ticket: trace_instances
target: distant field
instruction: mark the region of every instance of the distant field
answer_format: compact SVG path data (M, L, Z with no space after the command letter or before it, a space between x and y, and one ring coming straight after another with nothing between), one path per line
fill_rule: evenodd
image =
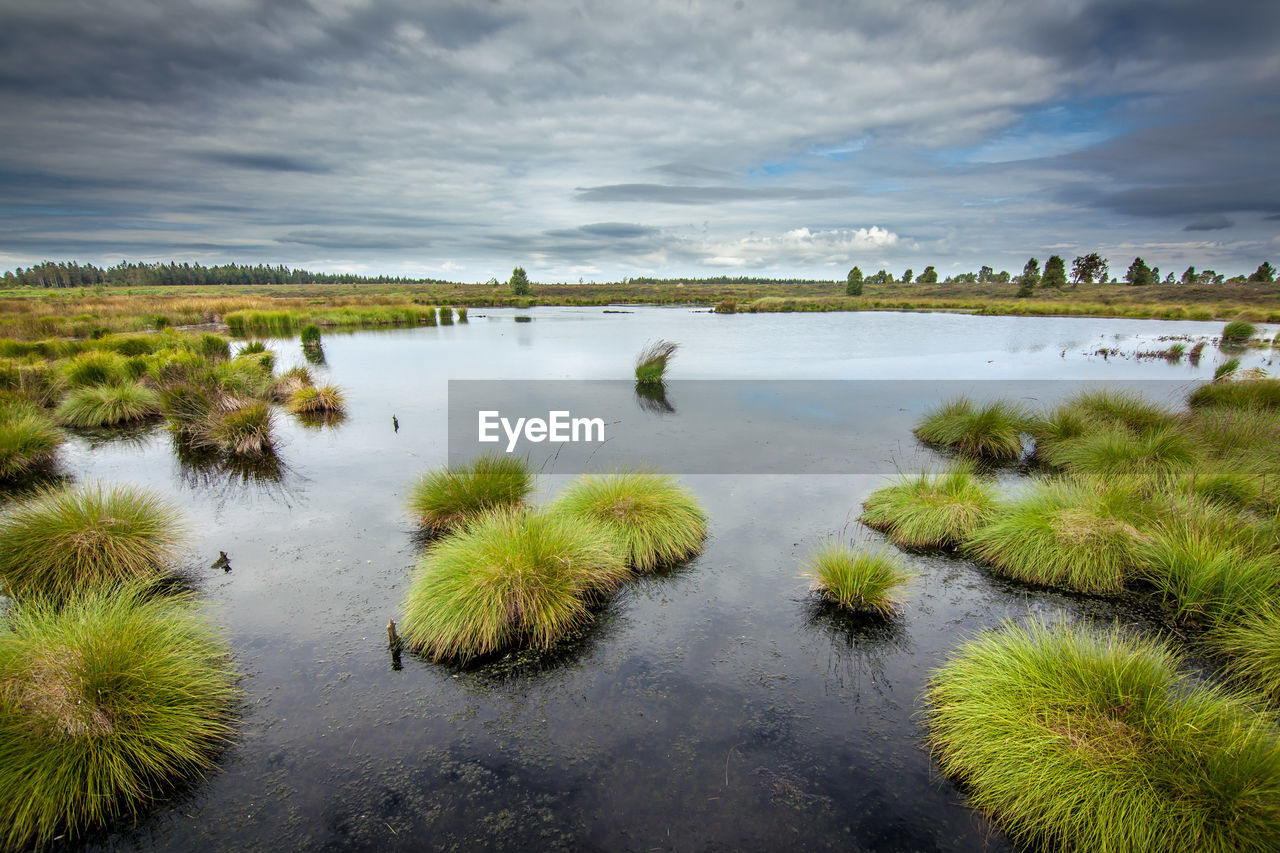
M1118 316L1122 317L1280 322L1280 283L1227 283L1219 285L1164 284L1136 287L1120 284L1098 284L1041 293L1030 299L1016 299L1014 285L960 283L868 285L861 297L844 296L844 282L782 283L710 283L693 281L686 283L535 284L531 296L513 297L506 287L481 284L384 284L242 285L161 287L115 287L40 289L23 288L0 291L0 336L27 339L58 336L83 337L100 333L217 322L233 311L288 311L297 323L377 325L402 324L414 306L504 306L639 304L683 304L713 307L725 312L851 311L863 310L955 310L994 314Z

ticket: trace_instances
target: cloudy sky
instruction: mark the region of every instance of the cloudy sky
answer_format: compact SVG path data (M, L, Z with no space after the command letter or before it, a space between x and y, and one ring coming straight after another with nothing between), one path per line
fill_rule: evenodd
M1280 3L1275 0L991 0L919 2L915 0L691 0L648 2L345 0L2 0L0 30L0 269L47 259L270 262L317 269L484 280L522 264L536 281L728 274L837 278L856 262L865 271L936 265L943 274L990 265L1017 271L1028 257L1101 251L1121 273L1136 253L1167 271L1193 264L1231 274L1280 260Z

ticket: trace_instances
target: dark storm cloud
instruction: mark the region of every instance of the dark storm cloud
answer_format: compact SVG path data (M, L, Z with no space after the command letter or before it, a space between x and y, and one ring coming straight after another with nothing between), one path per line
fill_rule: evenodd
M1224 216L1218 215L1214 215L1200 219L1185 226L1183 230L1191 232L1198 231L1208 231L1223 230L1231 227L1236 223Z
M810 200L844 198L857 194L855 190L847 188L808 189L785 187L744 187L688 186L634 183L577 188L576 200L591 202L643 202L682 205L706 205L740 201L784 200Z

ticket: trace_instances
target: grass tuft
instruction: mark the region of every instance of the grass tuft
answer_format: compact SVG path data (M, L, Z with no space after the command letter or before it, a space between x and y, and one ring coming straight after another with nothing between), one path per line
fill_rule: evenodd
M1280 379L1272 378L1263 378L1224 382L1215 382L1202 385L1189 395L1188 404L1194 409L1202 409L1212 407L1227 407L1237 409L1280 411Z
M811 581L810 592L822 601L855 611L871 612L880 615L890 615L896 608L898 603L894 596L911 578L910 574L888 549L872 552L856 550L842 542L832 542L823 546L808 559L805 577Z
M1209 646L1225 656L1226 671L1240 683L1263 696L1270 703L1280 707L1280 609L1270 609L1238 621L1226 622L1214 627L1205 637Z
M310 415L340 414L345 411L344 396L340 388L330 383L320 386L306 386L298 388L289 398L288 408L293 414Z
M1031 419L1025 411L1011 403L999 401L980 406L962 397L947 402L924 417L915 427L915 435L926 444L951 450L964 456L1002 462L1011 462L1019 459L1023 452L1022 434L1031 429Z
M125 581L154 579L168 568L184 535L178 511L154 493L137 488L96 484L71 488L44 490L0 516L0 582L14 599L45 598L58 602L82 590Z
M225 645L185 599L147 597L135 589L113 589L76 597L59 609L40 603L19 607L4 619L0 633L0 848L13 849L47 845L60 835L75 836L123 817L132 818L160 793L213 767L213 755L232 735L230 712L235 695L234 676Z
M886 533L893 542L901 547L913 548L958 546L990 519L996 505L992 487L978 476L971 465L960 464L939 475L922 474L902 477L898 482L874 492L863 504L862 523Z
M646 346L637 356L635 364L635 379L638 384L654 384L662 381L669 362L674 357L679 345L673 342L659 340Z
M136 382L122 382L121 384L83 387L70 392L56 410L56 418L64 425L82 428L97 427L140 422L160 413L160 397L154 390Z
M1196 463L1197 455L1193 444L1183 433L1172 427L1164 427L1136 434L1128 430L1112 427L1061 442L1054 447L1051 454L1053 463L1071 472L1105 477L1136 476L1160 477Z
M1273 720L1215 686L1191 684L1177 673L1178 659L1166 646L1119 633L1032 625L988 631L971 641L933 674L927 693L932 706L928 720L929 736L942 771L965 784L969 801L1022 844L1049 849L1128 851L1229 851L1273 849L1280 830L1280 746Z
M1221 335L1222 342L1229 344L1238 344L1247 342L1257 334L1257 328L1249 322L1237 320L1226 324Z
M553 504L552 510L600 524L624 544L627 561L640 572L673 565L701 552L707 532L707 519L693 495L671 476L662 474L629 472L600 476L584 476L568 486Z
M0 405L0 481L14 480L48 469L53 464L56 451L65 438L45 412L32 405L14 401L8 401Z
M412 581L404 603L403 636L408 646L434 660L468 660L522 644L543 649L588 622L592 602L616 589L629 575L620 544L602 527L562 513L534 512L506 508L481 511L464 529L433 544Z
M409 507L421 527L432 533L440 533L457 526L474 516L492 509L522 506L533 489L533 473L525 459L511 456L483 455L466 465L438 469L423 475L411 489Z

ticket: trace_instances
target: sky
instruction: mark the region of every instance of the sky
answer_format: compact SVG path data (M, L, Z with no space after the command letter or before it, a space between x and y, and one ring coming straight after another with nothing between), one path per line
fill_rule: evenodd
M268 263L318 270L484 281L523 266L535 282L734 275L839 279L855 264L866 272L935 266L943 276L990 265L1017 273L1028 258L1101 252L1120 276L1134 256L1179 275L1188 264L1234 275L1280 259L1280 3L1275 0L928 0L697 0L646 2L350 0L4 0L0 7L0 270L50 259L111 264L121 260Z

